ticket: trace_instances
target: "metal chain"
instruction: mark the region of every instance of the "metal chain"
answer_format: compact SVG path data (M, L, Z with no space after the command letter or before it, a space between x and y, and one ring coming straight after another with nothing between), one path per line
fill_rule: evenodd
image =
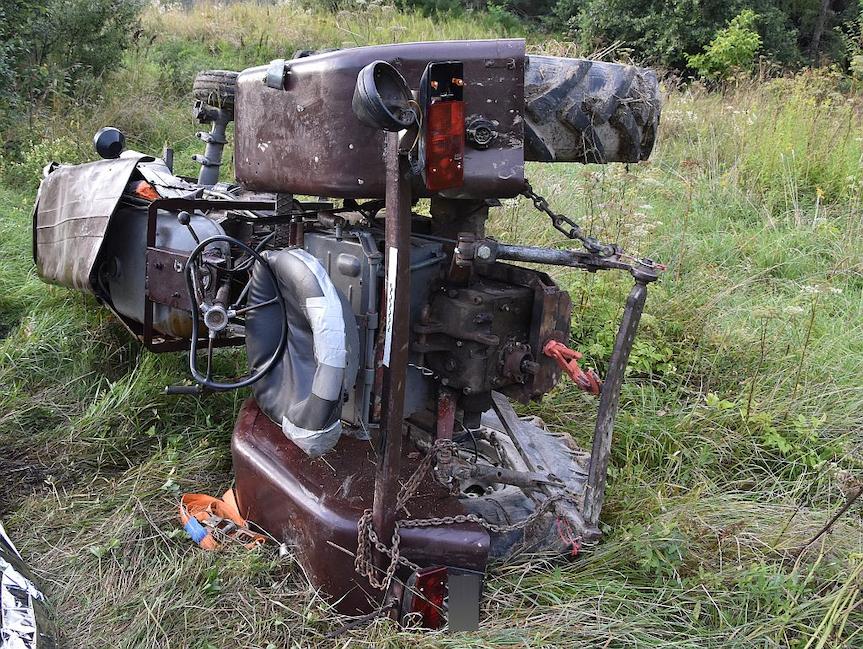
M399 565L403 565L416 572L422 568L400 555L400 528L432 527L466 523L474 523L491 532L499 534L525 529L543 516L558 503L564 501L574 501L577 496L567 490L546 499L530 516L518 522L508 525L495 525L474 514L469 514L421 519L400 519L395 522L390 547L381 542L374 528L371 509L366 509L358 522L358 547L355 559L355 569L361 575L366 577L372 586L381 590L387 589ZM400 491L396 503L396 512L402 510L410 499L415 496L419 487L431 468L439 453L445 450L455 451L460 447L451 440L437 440ZM372 547L391 559L385 571L383 579L378 580L372 556Z
M525 179L525 188L520 194L530 199L537 210L546 214L550 219L554 228L563 234L568 238L580 241L587 251L600 257L606 258L615 256L622 260L629 261L648 268L663 271L667 269L666 265L658 263L647 257L640 258L626 253L618 244L603 243L594 237L585 235L582 229L574 220L563 214L554 212L551 208L546 198L534 192L529 182Z
M622 252L616 244L603 243L594 237L586 235L578 224L566 215L554 212L550 207L547 199L533 191L531 184L526 180L524 189L520 194L530 199L537 210L546 214L551 220L553 227L570 239L579 240L588 251L601 257L610 257Z

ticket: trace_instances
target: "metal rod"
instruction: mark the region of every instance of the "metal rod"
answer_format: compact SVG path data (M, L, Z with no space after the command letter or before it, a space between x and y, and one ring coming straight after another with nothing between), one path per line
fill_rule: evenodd
M386 255L385 260L386 288L384 322L384 339L382 397L382 412L373 506L373 523L378 536L388 543L392 535L396 516L396 500L398 492L403 430L403 413L406 373L408 359L410 303L410 223L411 191L408 176L409 169L406 155L400 154L398 133L388 133L386 140L386 209L385 232ZM376 562L383 566L388 558L376 553Z
M499 244L497 246L497 258L503 260L519 261L524 262L566 266L582 266L584 258L590 255L579 251L507 244Z
M487 239L476 242L476 250L486 247L493 259L552 265L563 266L577 268L593 272L601 270L621 270L629 272L637 279L643 279L647 282L655 281L658 276L654 269L638 264L634 265L622 260L618 257L601 257L583 250L561 249L556 249L508 244L504 244ZM491 257L484 260L491 261Z
M211 187L218 183L223 151L226 140L226 128L232 118L222 111L218 111L216 118L212 122L211 131L203 136L206 145L203 157L198 156L194 159L201 164L198 180L199 185Z
M436 440L452 440L455 425L456 399L454 391L451 388L441 387L438 397L437 408ZM453 466L453 456L452 449L448 448L443 448L438 455L438 466L440 471L445 472L450 472Z
M585 489L584 512L587 523L594 526L598 525L600 512L603 504L614 422L618 411L620 394L625 371L647 296L646 280L637 279L627 299L626 305L614 346L606 378L602 387L593 440L587 485Z

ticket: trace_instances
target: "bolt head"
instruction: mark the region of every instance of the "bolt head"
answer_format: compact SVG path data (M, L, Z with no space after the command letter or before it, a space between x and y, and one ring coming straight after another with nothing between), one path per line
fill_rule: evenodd
M479 246L478 246L475 253L477 258L484 260L490 259L492 255L492 251L490 246L484 244Z

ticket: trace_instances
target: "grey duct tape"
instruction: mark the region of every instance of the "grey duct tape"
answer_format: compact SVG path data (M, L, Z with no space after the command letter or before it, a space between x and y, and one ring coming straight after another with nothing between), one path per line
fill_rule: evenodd
M315 357L318 363L332 367L345 368L347 357L344 320L341 301L333 284L320 262L303 249L294 249L289 252L300 259L315 276L324 295L320 297L308 297L305 302L305 309L314 334L314 347Z
M354 381L348 355L357 345L348 334L356 331L356 323L345 321L352 313L318 259L301 249L289 249L268 253L267 258L279 281L279 288L287 300L290 326L289 340L284 356L273 372L253 387L257 402L272 420L281 423L283 433L308 455L318 456L333 448L341 435L342 427L339 417L346 381ZM275 314L262 309L247 320L247 346L250 351L250 362L254 364L261 350L268 348L267 341L271 338ZM267 300L272 289L264 282L259 282L260 286L253 286L251 295L258 300Z
M340 398L347 358L344 321L342 303L331 280L318 260L303 249L294 249L289 252L302 261L317 280L323 295L305 299L305 310L312 329L315 359L321 369L340 370L320 373L321 377L330 376L335 380L315 381L312 394L330 402ZM318 430L308 430L291 422L286 415L282 421L283 432L308 455L313 457L320 456L335 446L341 434L341 422L337 419L329 428Z
M328 429L318 430L308 430L293 424L285 416L282 421L282 429L286 436L310 457L319 457L334 447L342 433L341 420L336 420Z

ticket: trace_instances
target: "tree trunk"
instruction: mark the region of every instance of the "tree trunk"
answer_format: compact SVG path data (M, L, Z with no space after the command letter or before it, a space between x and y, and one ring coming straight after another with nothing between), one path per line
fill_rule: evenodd
M815 66L818 62L820 43L825 27L827 14L831 4L831 0L821 0L821 4L818 16L815 25L810 46L810 59Z

